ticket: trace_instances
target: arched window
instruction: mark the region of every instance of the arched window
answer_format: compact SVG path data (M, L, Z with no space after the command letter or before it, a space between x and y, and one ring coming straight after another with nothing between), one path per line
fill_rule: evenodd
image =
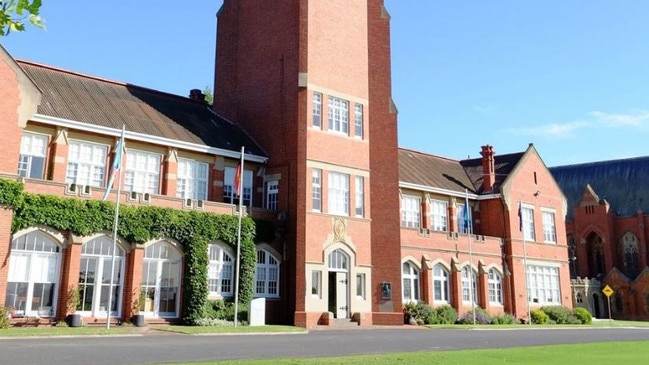
M83 244L81 254L81 261L79 275L80 308L77 309L86 315L101 316L106 316L108 305L109 296L111 296L110 310L112 314L119 315L119 310L122 297L122 284L124 269L124 261L125 251L117 245L114 267L112 262L113 250L113 240L106 236L100 236ZM109 294L112 289L112 296Z
M222 243L208 245L208 256L209 260L208 269L208 276L209 296L233 296L233 271L234 265L233 254L230 248L223 243Z
M14 315L23 316L36 316L49 317L54 316L56 311L54 299L58 291L58 285L60 258L60 249L56 242L48 235L40 231L33 231L15 238L11 241L11 252L9 259L5 308L12 308Z
M343 251L338 249L333 251L329 254L329 263L328 265L329 269L333 269L337 271L348 271L348 258L347 254Z
M462 298L463 302L471 302L472 299L474 303L477 303L476 299L477 297L477 291L476 274L474 270L467 265L462 270L461 282L462 284Z
M154 243L146 247L144 255L142 279L141 288L146 291L146 296L144 312L145 316L172 317L178 317L181 266L182 261L180 252L169 242L163 240Z
M493 304L503 305L502 292L502 278L501 274L497 271L495 269L491 268L488 272L489 301L492 305Z
M449 289L449 273L444 266L438 263L434 265L433 270L434 294L434 298L435 304L441 304L450 302Z
M255 296L260 297L279 297L279 273L280 265L278 260L266 249L258 249L257 254L256 275Z
M604 256L603 249L603 243L602 238L597 235L597 234L593 232L587 236L587 246L589 258L589 270L590 268L589 276L595 277L599 274L605 274Z
M415 265L409 262L404 262L402 266L402 276L403 286L402 284L403 299L404 303L407 302L415 302L419 300L419 271Z
M624 264L624 270L626 274L629 278L633 279L639 274L640 268L639 261L638 244L638 240L635 234L631 232L627 232L622 238L620 242L620 247Z

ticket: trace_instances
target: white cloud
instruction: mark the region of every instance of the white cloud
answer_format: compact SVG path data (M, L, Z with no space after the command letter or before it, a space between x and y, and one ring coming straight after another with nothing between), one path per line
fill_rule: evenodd
M649 126L649 111L643 110L638 110L625 114L615 114L598 111L589 112L587 118L583 120L577 120L565 123L554 123L530 127L512 128L505 129L507 133L519 135L543 137L571 137L575 131L585 128L589 128L592 130L597 130L613 128L641 128Z
M621 127L630 126L641 127L645 125L649 122L649 111L641 110L628 114L612 114L599 111L594 111L589 114L604 127Z
M583 121L576 121L574 122L561 124L555 123L531 127L525 128L511 128L507 129L507 132L518 135L533 136L558 137L568 137L572 132L582 128L588 127L590 123Z

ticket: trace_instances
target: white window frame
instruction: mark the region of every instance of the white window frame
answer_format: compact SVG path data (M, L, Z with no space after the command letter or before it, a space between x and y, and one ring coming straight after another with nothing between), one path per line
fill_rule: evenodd
M223 189L224 197L224 202L232 204L238 204L240 197L237 196L234 186L234 182L236 171L236 167L225 167L224 172L224 185ZM253 201L253 171L244 169L241 179L243 200L243 205L251 208Z
M182 258L181 254L175 246L165 240L160 240L145 247L142 269L142 275L141 288L146 293L145 308L142 314L147 317L177 318L179 314L180 304L180 294L182 290L180 279L182 268ZM174 311L164 310L169 308L170 302L173 306ZM173 300L168 299L170 293L172 296Z
M54 317L58 300L59 282L61 259L61 249L56 241L41 231L33 231L14 238L11 242L11 246L7 276L7 286L4 306L14 308L13 313L18 316L43 317ZM34 297L38 297L36 290L36 285L50 285L50 305L43 307L43 296L41 291L41 306L34 308ZM11 289L14 284L17 290L12 294ZM19 284L25 292L19 293Z
M364 177L360 176L356 176L355 179L355 217L364 217Z
M473 303L477 304L477 299L478 295L477 290L477 275L474 269L467 265L463 267L461 273L462 295L462 301L465 303L471 303L471 299L473 299ZM469 272L471 273L471 277L469 276Z
M503 305L502 280L502 275L496 269L492 268L488 272L489 303L493 305Z
M407 195L403 195L401 199L401 226L407 228L417 228L421 227L421 198L416 196Z
M312 210L318 212L322 211L322 169L312 169L312 184L311 182L312 189Z
M405 261L407 262L402 263L402 298L404 303L413 302L417 302L420 298L420 287L419 270L415 264L409 261Z
M79 284L80 302L78 312L85 316L100 316L105 318L107 314L106 304L111 290L118 295L113 295L110 311L111 317L121 316L123 281L125 269L125 251L120 245L116 245L114 272L112 274L112 287L110 286L113 254L113 243L112 238L103 235L90 240L83 244L81 250L81 260L78 280ZM86 295L90 297L86 302Z
M177 186L176 197L186 199L202 200L206 201L208 197L209 165L210 164L190 159L182 158L178 158Z
M341 133L348 135L349 131L349 101L331 96L329 96L328 101L328 127L329 131Z
M521 208L521 214L523 233L523 237L525 241L535 241L535 235L534 212L534 207L530 206L523 205Z
M555 212L552 210L542 208L541 210L542 216L542 220L544 236L544 243L557 243L556 230L555 216Z
M322 128L322 94L314 91L313 96L313 112L312 119L313 117L312 123L313 127L320 129Z
M444 201L436 200L431 200L430 204L431 224L431 229L435 231L448 231L448 202Z
M364 116L363 105L361 104L355 104L354 113L354 123L355 121L354 136L357 138L363 139L364 134L363 127Z
M312 297L321 298L322 292L322 271L320 270L312 270L311 281L311 295Z
M279 186L279 180L273 180L266 182L266 209L273 210L278 210Z
M435 304L446 304L450 303L450 273L442 264L438 263L433 266L433 282L434 300Z
M24 132L21 139L20 153L18 167L18 175L22 177L38 179L44 179L46 159L48 140L48 136L34 133Z
M101 187L105 185L107 154L108 147L104 145L76 140L70 140L69 144L67 165L66 172L66 184L86 185L96 187Z
M152 153L144 151L130 149L126 151L126 162L124 187L126 191L133 191L141 193L159 194L160 178L160 154Z
M229 297L233 296L234 290L234 261L235 257L231 248L224 243L212 243L208 245L208 288L210 297Z
M364 300L366 299L366 274L364 273L357 273L356 276L356 294L357 298Z
M257 248L257 258L255 274L255 282L254 297L279 298L280 270L280 262L269 250L261 248Z
M332 214L349 216L350 195L349 190L349 175L342 173L331 171L328 174L328 213Z
M542 305L561 305L561 299L559 267L554 266L531 264L528 263L527 268L528 300L530 303Z

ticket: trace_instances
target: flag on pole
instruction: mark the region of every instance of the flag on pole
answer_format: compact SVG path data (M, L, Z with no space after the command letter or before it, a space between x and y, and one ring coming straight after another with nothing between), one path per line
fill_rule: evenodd
M465 189L465 202L463 215L466 232L467 234L471 234L472 228L471 220L470 207L468 199L468 193Z
M241 196L242 181L242 166L240 162L237 166L235 173L234 179L234 183L235 195L237 196Z
M122 153L124 146L124 139L125 127L123 126L121 137L117 145L116 150L115 157L112 165L108 182L105 193L102 198L104 202L108 197L109 193L112 188L115 177L121 168L122 162Z

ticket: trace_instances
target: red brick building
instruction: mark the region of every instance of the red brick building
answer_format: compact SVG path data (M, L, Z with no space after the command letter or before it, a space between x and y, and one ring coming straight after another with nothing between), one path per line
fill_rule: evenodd
M607 284L614 292L610 299L610 315L615 319L649 320L649 286L647 228L647 192L642 187L649 178L649 157L634 158L554 167L550 170L568 198L569 204L566 226L571 262L571 273L574 305L587 308L595 317L609 318L608 298L601 291Z
M523 153L496 156L491 146L483 146L481 159L457 161L397 148L396 108L391 99L389 15L381 0L353 3L338 0L326 2L283 0L269 2L225 0L219 11L214 106L210 109L197 89L188 98L27 62L18 62L0 48L0 114L5 137L0 172L4 178L22 181L27 192L93 200L103 199L121 131L125 125L125 176L120 186L122 203L235 215L234 175L242 145L246 151L242 199L249 216L270 221L275 227L275 237L258 243L254 296L266 298L266 321L309 327L338 320L380 325L403 324L403 302L422 299L433 305L450 304L463 313L475 303L495 313L507 312L526 319L528 309L547 304L571 305L564 221L567 202L532 145ZM165 237L137 245L118 237L118 281L110 288L102 282L111 251L104 248L113 242L109 232L97 232L81 237L40 225L11 233L11 209L0 215L0 301L22 316L60 318L66 314L67 287L96 288L84 291L82 314L87 321L100 321L108 315L128 320L134 299L128 292L142 286L150 293L144 311L149 320L179 320L182 289L184 247ZM233 251L221 242L210 242L208 255L210 298L232 298ZM468 197L470 220L460 213ZM111 289L116 295L109 305L105 294ZM34 272L34 264L49 269ZM115 199L115 187L108 195Z
M571 306L568 262L563 220L566 209L565 198L535 149L531 144L525 152L496 156L492 146L482 146L481 159L457 161L403 149L400 150L400 173L402 266L404 275L404 286L409 287L403 300L424 300L432 305L451 304L461 315L478 305L492 313L509 313L521 319L528 319L528 311L544 305L560 305ZM465 209L467 200L470 214L468 220ZM529 294L529 303L525 298L526 290Z

